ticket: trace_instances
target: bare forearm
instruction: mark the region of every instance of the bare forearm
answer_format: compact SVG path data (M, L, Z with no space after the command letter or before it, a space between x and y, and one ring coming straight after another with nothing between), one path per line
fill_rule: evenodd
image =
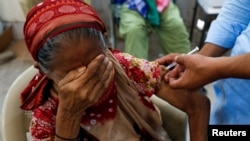
M70 139L74 139L78 136L80 128L80 117L75 117L67 114L66 112L58 110L58 112L56 118L56 132L55 130L56 135L57 135L64 138ZM64 141L56 136L55 137L55 141Z
M221 56L226 53L227 49L221 47L211 43L206 43L199 52L199 54L201 54L207 56L213 57L217 57Z
M190 132L190 137L191 141L206 141L207 139L207 131L209 119L210 109L210 102L208 98L198 92L192 92L188 93L187 91L183 91L176 89L177 90L171 89L164 89L167 87L163 86L161 86L165 88L163 88L159 91L158 96L170 103L170 104L183 111L188 115L188 119Z
M189 115L189 119L190 137L191 141L206 141L207 139L207 132L208 124L209 123L205 122L209 120L209 114L205 112L203 113L201 112L196 115L190 116ZM205 121L201 122L197 122L200 120L202 119Z
M209 120L210 108L210 101L208 98L197 91L188 90L182 89L172 89L166 82L162 81L161 84L160 88L157 94L160 97L170 103L170 104L183 111L188 115L189 120L189 124L191 141L206 141L207 139L207 128ZM161 68L161 74L164 74L165 70Z
M210 103L209 99L200 94L198 96L197 94L197 99L194 98L193 100L197 100L192 102L195 106L192 107L192 105L187 112L189 120L190 135L190 139L193 141L206 141L207 139L207 133L209 120L210 112Z
M235 78L242 78L249 79L250 77L250 69L249 65L250 59L250 53L249 53L241 55L232 57L223 57L217 58L217 61L215 62L217 67L217 71L218 71L222 78L234 77Z

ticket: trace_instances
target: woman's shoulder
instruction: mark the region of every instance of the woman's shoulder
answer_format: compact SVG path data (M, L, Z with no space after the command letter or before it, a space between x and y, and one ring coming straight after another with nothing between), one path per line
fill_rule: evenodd
M152 67L157 67L158 65L158 63L153 61L147 61L149 60L139 58L132 55L128 53L120 51L120 50L115 49L111 49L111 51L113 55L119 62L122 66L127 67L139 67L143 66Z
M139 91L144 94L149 93L148 95L155 92L158 87L158 85L160 82L160 72L158 63L154 62L155 61L150 61L143 59L138 58L131 55L127 53L122 52L118 50L113 50L112 52L114 56L119 62L129 78L133 81Z

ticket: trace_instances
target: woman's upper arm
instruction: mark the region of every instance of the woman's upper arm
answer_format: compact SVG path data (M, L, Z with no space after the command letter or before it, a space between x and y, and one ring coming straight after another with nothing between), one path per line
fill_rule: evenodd
M127 75L134 83L139 92L144 95L149 97L156 93L158 88L159 88L160 82L160 73L159 66L157 62L152 62L142 59L140 59L126 53L121 53L115 55L119 62L121 64Z

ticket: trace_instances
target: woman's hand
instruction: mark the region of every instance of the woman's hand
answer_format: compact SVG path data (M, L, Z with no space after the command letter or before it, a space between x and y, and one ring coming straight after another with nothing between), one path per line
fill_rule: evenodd
M109 60L108 58L103 55L99 55L92 62L91 61L87 67L84 66L71 71L58 83L59 94L58 95L59 99L59 103L58 112L65 118L67 117L72 119L73 118L81 118L83 113L84 113L84 110L96 103L102 95L108 86L112 78L111 74L113 69L112 64Z
M79 132L81 119L83 114L86 109L97 102L104 92L110 83L112 78L112 71L113 69L111 61L103 55L99 55L93 60L89 63L87 67L84 66L71 71L61 80L58 82L57 87L58 92L59 102L56 118L56 133L57 135L65 138L74 139L76 138ZM57 136L54 140L58 141L60 140Z

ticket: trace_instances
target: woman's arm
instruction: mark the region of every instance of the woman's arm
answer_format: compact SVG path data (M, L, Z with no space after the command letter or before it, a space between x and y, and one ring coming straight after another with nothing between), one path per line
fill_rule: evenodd
M163 99L170 103L172 105L183 111L188 115L190 131L190 135L191 141L206 141L207 139L207 127L209 122L210 106L210 102L208 98L197 91L195 90L175 89L170 88L168 84L164 81L161 81L161 85L157 95L158 96ZM167 72L165 72L165 67L160 65L161 69L161 74L163 79L163 74Z

